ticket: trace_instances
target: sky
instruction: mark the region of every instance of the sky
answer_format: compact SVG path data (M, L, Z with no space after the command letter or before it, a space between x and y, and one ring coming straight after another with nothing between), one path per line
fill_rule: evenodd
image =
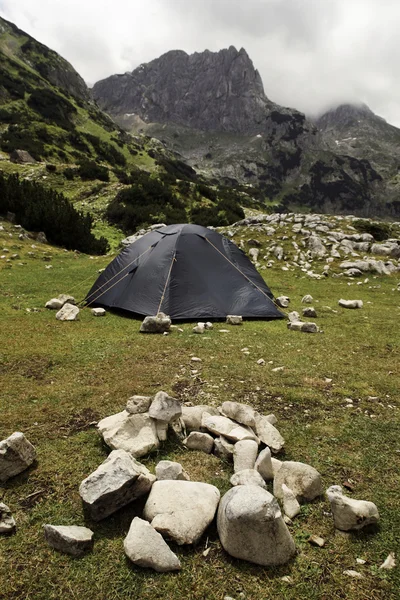
M112 74L130 71L172 49L182 49L189 53L206 50L216 51L233 45L238 49L245 48L262 77L266 94L273 102L299 109L309 115L315 115L343 102L363 102L389 122L400 127L400 0L0 0L0 15L16 25L69 60L89 85Z

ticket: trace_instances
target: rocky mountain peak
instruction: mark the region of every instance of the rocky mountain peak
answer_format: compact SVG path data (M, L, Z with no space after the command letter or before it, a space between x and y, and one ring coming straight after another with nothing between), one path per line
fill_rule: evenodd
M374 114L372 110L364 103L345 103L329 110L318 118L317 118L316 123L318 128L325 130L333 127L338 128L347 128L369 119L379 119L384 122L384 120Z

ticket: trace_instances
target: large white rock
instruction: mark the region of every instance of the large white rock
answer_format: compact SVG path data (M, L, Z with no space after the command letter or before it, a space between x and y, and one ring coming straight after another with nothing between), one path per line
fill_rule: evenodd
M52 298L45 304L45 308L52 310L59 310L63 307L64 303L57 298Z
M262 476L254 469L247 469L235 473L230 479L231 486L240 486L255 485L265 488L266 484Z
M257 458L258 450L258 444L253 440L244 440L237 442L234 446L233 454L234 468L235 473L248 469L254 469L255 462Z
M285 443L284 439L280 433L273 424L272 425L268 418L262 415L256 414L256 421L255 430L259 439L270 448L272 452L276 453L280 451L283 447Z
M56 526L47 524L43 526L45 538L49 546L61 552L77 557L81 556L90 551L93 547L93 539L94 533L89 528L78 526Z
M221 410L223 415L243 425L250 427L255 427L255 411L251 406L231 401L227 401L222 404Z
M274 478L273 494L279 499L283 499L284 493L282 488L283 484L292 490L296 498L300 503L310 501L323 493L321 477L316 469L304 463L291 461L284 461L277 472Z
M9 534L15 530L16 524L11 512L8 506L0 502L0 534Z
M214 439L211 435L207 433L198 432L192 431L183 443L190 449L204 452L208 454L212 452L214 445Z
M163 535L174 540L178 544L195 544L201 537L214 518L220 497L220 492L216 487L206 483L185 481L157 481L153 486L145 506L143 515L145 519L151 522L152 526Z
M91 314L96 317L102 317L106 315L106 311L105 309L100 307L96 307L96 308L91 309Z
M268 447L262 450L256 460L254 467L259 473L263 478L266 481L272 480L274 476L270 449Z
M74 321L78 320L78 316L80 311L78 307L69 303L65 303L62 307L56 314L56 319L62 321Z
M186 429L189 434L192 431L198 431L201 429L202 419L203 413L207 413L211 415L220 415L217 409L213 407L205 405L200 405L198 406L189 407L185 406L182 406L182 418Z
M140 332L145 333L160 333L169 332L171 328L171 318L163 313L159 313L154 316L147 316L142 323L140 328Z
M180 463L175 462L167 460L162 460L157 464L155 469L156 473L157 480L190 480L189 476Z
M340 299L338 303L340 307L351 309L359 309L363 307L363 301L361 300L350 300Z
M243 317L238 315L228 315L226 318L226 323L232 325L242 325L243 323Z
M119 413L105 418L99 422L97 426L102 435L105 442L112 449L122 449L130 453L137 458L141 457L157 449L160 445L157 433L156 421L150 418L148 413L135 414L131 415L125 410Z
M222 546L231 556L264 566L279 565L288 562L294 555L296 551L294 542L283 520L279 506L275 498L267 491L258 486L237 486L229 490L221 500L218 512L217 523L218 531Z
M137 566L151 568L158 572L164 572L180 570L181 566L179 559L170 549L160 534L145 520L135 517L132 522L128 533L124 541L124 550L129 559Z
M316 333L320 332L318 327L315 323L309 322L295 321L293 321L288 323L288 329L295 331L298 331L306 333Z
M145 466L141 464L127 452L123 450L114 450L98 468L81 483L79 490L80 495L93 520L98 521L105 518L119 509L147 493L156 479Z
M181 402L171 397L166 393L160 390L154 397L149 409L149 416L154 419L168 423L173 420L181 416L182 412Z
M252 439L259 442L258 438L250 428L240 425L228 418L223 416L213 416L203 412L202 426L216 435L221 435L234 442L236 442L245 439Z
M331 487L327 490L326 494L331 506L335 527L340 530L346 531L351 530L357 530L361 529L367 525L374 524L379 521L379 513L375 504L369 501L357 500L345 496L341 487L336 485Z
M10 478L17 475L27 469L36 459L36 451L34 447L26 438L22 432L15 432L6 439L0 442L0 482L4 483Z
M233 457L234 444L231 443L222 436L219 436L214 441L214 454L218 457L224 460L231 461Z

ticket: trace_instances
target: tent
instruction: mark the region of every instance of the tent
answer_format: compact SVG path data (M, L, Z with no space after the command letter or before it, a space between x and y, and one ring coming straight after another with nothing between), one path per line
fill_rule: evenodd
M272 293L249 259L234 243L213 230L193 224L179 224L159 228L145 235L121 251L98 278L86 297L86 304L125 311L137 315L146 316L164 312L174 320L213 319L224 319L230 313L249 318L262 318L266 319L283 318L282 314L275 306Z

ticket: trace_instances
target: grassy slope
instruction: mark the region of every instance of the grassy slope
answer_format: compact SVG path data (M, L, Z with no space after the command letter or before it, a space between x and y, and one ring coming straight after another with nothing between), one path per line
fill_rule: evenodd
M0 245L21 258L0 265L0 327L3 344L0 353L0 440L16 430L23 430L39 451L37 465L7 483L0 493L0 499L11 507L18 524L17 534L1 540L0 567L0 598L45 600L84 597L98 600L176 598L219 600L226 594L235 597L242 591L248 599L338 600L398 599L399 568L387 573L377 569L390 551L398 551L400 512L398 496L398 475L400 467L399 372L400 343L396 326L399 315L399 292L393 291L397 278L371 278L371 284L349 289L343 279L310 280L282 270L277 265L267 271L267 281L276 295L284 293L292 298L291 308L301 310L300 298L307 293L313 294L324 334L312 336L287 331L285 322L248 322L224 335L216 329L203 337L191 334L191 324L167 337L138 335L139 322L109 314L103 319L94 319L88 310L82 311L79 323L57 323L54 313L41 308L56 293L72 291L80 300L109 258L91 258L47 246L19 240L10 225L0 236ZM307 461L321 471L325 487L352 479L355 483L354 497L372 500L378 505L382 520L380 530L343 537L335 533L324 498L305 506L291 528L300 554L293 562L277 569L265 569L229 558L221 548L213 528L195 549L175 548L184 566L180 573L163 575L131 567L123 554L122 541L139 506L127 507L98 525L85 520L78 492L79 483L108 455L91 423L122 409L127 398L134 393L152 394L161 388L186 401L217 404L230 398L249 403L264 412L274 412L287 443L284 458ZM222 492L228 489L232 468L213 457L185 450L172 441L155 456L144 461L151 469L160 458L178 459L194 479L216 484ZM43 540L42 524L86 524L94 528L96 541L93 553L78 561L50 550ZM346 311L336 307L339 297L361 297L366 304L362 311ZM305 541L312 532L328 540L325 549L314 548ZM366 576L360 581L343 577L343 569L356 568ZM191 374L190 355L201 356L200 374ZM354 398L354 409L345 408L345 397ZM201 555L207 543L212 547L207 559ZM293 577L293 585L280 581L285 574ZM357 556L368 560L365 566L355 565ZM268 362L264 368L255 363L260 357ZM283 372L272 373L274 366L286 366ZM239 350L249 347L249 357ZM337 315L324 306L338 309ZM38 306L39 312L26 311Z

